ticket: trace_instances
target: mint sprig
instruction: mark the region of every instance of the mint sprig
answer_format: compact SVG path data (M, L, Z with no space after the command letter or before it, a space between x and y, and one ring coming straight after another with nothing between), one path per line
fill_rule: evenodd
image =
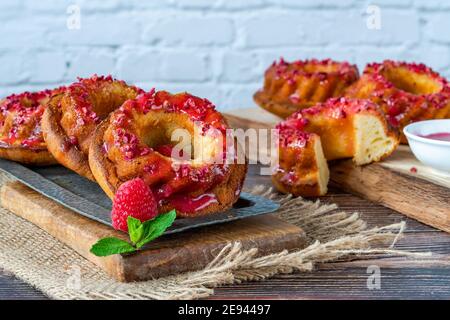
M128 253L136 251L135 247L126 241L113 237L107 237L100 240L92 246L90 252L98 256L106 256L116 254L124 253Z
M176 211L173 210L158 216L151 220L146 221L142 224L141 221L130 216L127 219L128 232L131 243L115 237L109 237L101 239L91 247L90 252L97 256L103 257L115 254L128 253L138 251L143 246L153 240L162 235L167 228L173 223L176 217Z

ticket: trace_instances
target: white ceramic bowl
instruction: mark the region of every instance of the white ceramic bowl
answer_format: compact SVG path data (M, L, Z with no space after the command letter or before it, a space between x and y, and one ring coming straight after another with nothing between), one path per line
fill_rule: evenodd
M421 121L410 124L403 129L404 133L407 138L410 147L416 158L426 165L442 171L450 172L450 141L444 141L427 138L422 136L424 136L436 133L450 133L450 119L444 119L440 120L433 120Z

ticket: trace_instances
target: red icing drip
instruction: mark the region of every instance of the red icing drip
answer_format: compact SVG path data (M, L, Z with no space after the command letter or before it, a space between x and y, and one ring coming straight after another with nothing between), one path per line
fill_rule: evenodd
M167 201L177 210L187 213L194 213L199 211L205 208L214 203L219 203L215 195L211 193L207 193L196 197L189 197L185 195L177 195L172 197Z
M156 151L163 155L167 157L171 157L173 148L173 146L169 144L165 144L167 145L162 145L155 148Z
M179 154L177 154L173 155L173 150L174 146L170 144L164 144L166 145L161 145L155 148L155 152L156 151L162 155L166 156L166 157L178 159L180 160L183 159L183 150L179 150Z
M141 165L141 172L136 172L151 188L158 202L159 206L170 205L181 211L188 213L194 213L218 201L209 195L211 190L226 177L230 169L228 164L220 163L204 163L203 165L194 167L184 162L179 163L172 158L173 146L169 144L161 145L150 148L143 142L143 138L139 136L134 125L136 117L144 117L149 113L154 113L182 114L187 116L189 120L195 122L202 130L200 134L211 134L211 128L225 136L227 125L222 115L216 111L214 105L206 99L200 98L187 93L171 94L165 91L156 92L153 88L150 92L139 95L136 99L128 100L116 111L112 114L110 123L111 127L112 139L104 141L109 144L102 149L112 157L114 149L120 151L119 155L123 160ZM204 196L191 198L190 194L200 194ZM226 139L223 140L224 156L226 149ZM180 159L184 155L180 154Z

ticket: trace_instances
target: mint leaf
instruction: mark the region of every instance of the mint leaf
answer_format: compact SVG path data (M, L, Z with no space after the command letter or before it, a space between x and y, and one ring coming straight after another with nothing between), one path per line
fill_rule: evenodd
M137 250L129 243L123 240L117 238L111 237L100 239L100 240L91 247L90 252L97 256L103 257L114 254L129 253Z
M131 216L128 216L127 221L128 230L130 239L134 245L140 241L144 234L144 229L142 224L141 221Z
M162 235L167 228L173 223L176 217L176 210L172 210L164 214L158 216L152 220L149 220L143 223L145 232L143 239L136 244L136 247L139 248L151 241Z
M154 219L147 221L142 224L143 232L143 236L141 240L140 238L140 241L136 243L136 247L139 248L150 241L149 239L147 242L147 238L156 230L156 227L154 223Z
M109 237L101 239L91 247L90 252L97 256L103 257L109 255L134 252L147 243L162 235L167 228L172 224L176 217L176 210L171 211L160 215L153 219L142 223L137 219L130 216L127 219L127 224L129 231L129 236L132 243L113 237Z

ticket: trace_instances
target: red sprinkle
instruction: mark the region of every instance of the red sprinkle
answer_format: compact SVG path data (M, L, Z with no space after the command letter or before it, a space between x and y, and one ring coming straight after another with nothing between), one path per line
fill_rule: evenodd
M52 95L65 90L64 86L53 90L45 90L38 92L26 92L19 94L13 94L5 98L0 104L0 141L7 145L19 144L20 146L32 149L37 149L46 148L45 143L43 139L41 127L41 118L44 111L44 104Z
M227 163L205 163L198 166L192 166L188 163L180 162L172 158L173 147L169 144L148 147L138 128L136 122L137 117L144 118L166 113L171 114L181 114L197 124L201 129L199 134L210 135L214 132L221 133L225 137L227 125L222 115L215 110L215 106L210 101L186 93L172 94L165 91L156 92L153 88L150 92L138 95L136 99L128 100L117 110L111 114L109 134L105 139L107 146L103 148L112 162L126 161L128 165L136 167L137 173L151 189L159 206L170 205L186 213L194 213L219 201L210 195L211 190L225 178L231 169ZM224 155L226 151L226 139L223 139ZM181 159L184 154L179 154Z
M450 100L450 85L446 79L430 68L423 64L411 63L388 60L386 60L381 63L376 63L368 64L361 79L360 83L347 90L349 95L357 94L363 90L368 89L360 86L369 86L368 98L381 106L389 123L394 127L402 127L413 121L432 119L439 110L447 106ZM395 82L391 81L389 74L400 69L418 75L426 75L428 81L433 82L437 85L438 90L434 92L422 94L408 91L402 87L396 86Z

